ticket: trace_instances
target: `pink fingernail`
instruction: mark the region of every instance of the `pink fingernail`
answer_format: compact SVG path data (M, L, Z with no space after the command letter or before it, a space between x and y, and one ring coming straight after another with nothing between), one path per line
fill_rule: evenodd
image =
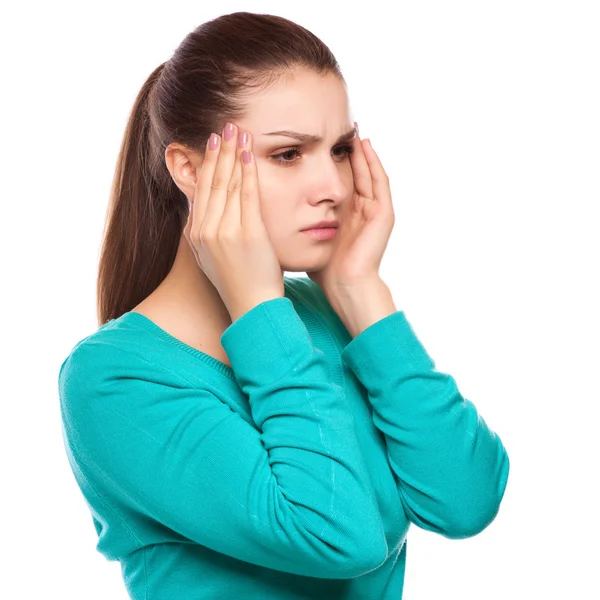
M249 164L251 161L251 152L244 150L242 153L242 160L244 164Z
M224 129L224 138L227 142L233 138L234 131L232 130L234 129L233 124L229 123L227 123Z
M209 149L213 150L217 148L218 146L218 142L219 138L216 134L212 133L209 138Z

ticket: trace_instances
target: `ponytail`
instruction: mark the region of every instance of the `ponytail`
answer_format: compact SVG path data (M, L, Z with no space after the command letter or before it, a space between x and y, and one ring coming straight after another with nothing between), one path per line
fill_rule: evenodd
M156 84L164 67L164 62L152 72L140 90L131 111L118 156L109 199L97 279L97 318L100 325L131 310L151 293L167 275L174 262L187 213L187 199L174 183L166 166L159 138L151 118Z

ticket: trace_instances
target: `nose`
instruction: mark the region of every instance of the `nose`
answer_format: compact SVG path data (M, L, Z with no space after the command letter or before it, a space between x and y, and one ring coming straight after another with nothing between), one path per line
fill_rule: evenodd
M333 201L336 205L342 202L348 197L352 190L352 173L350 167L334 159L334 156L327 159L323 159L315 160L311 173L309 185L310 187L310 197L313 204L326 200Z

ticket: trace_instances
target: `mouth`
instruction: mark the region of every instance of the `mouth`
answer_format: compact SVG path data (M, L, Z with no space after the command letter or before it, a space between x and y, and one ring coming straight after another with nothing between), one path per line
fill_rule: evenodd
M327 240L333 239L336 235L338 230L337 227L320 227L316 228L302 230L302 233L313 239L318 241Z
M338 228L340 222L336 220L324 220L312 224L301 230L303 231L323 228Z

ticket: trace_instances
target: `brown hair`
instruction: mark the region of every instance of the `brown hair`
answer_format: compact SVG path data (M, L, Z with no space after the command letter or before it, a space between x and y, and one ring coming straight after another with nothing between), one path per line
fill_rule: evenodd
M100 326L132 309L160 284L172 267L188 215L188 200L172 179L165 162L165 150L170 143L178 142L197 152L203 152L210 132L220 132L227 121L242 118L245 107L244 100L250 92L265 89L297 67L307 67L318 73L334 73L344 81L337 61L327 46L307 29L280 16L237 11L203 23L185 37L170 59L156 68L143 85L133 105L118 156L108 205L97 279L97 315Z

